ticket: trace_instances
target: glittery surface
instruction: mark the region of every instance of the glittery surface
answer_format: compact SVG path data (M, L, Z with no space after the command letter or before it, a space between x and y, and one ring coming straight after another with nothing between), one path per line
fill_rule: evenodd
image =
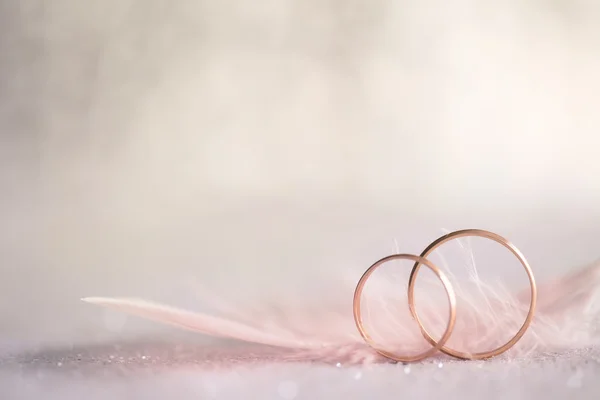
M49 351L9 356L4 356L0 362L0 391L2 399L172 399L358 399L367 398L382 399L415 398L505 399L554 398L597 399L600 391L600 348L584 349L556 354L541 354L517 360L502 357L486 361L468 362L439 358L412 365L392 364L349 366L340 363L298 362L282 362L281 350L258 347L250 348L240 346L216 347L147 343Z

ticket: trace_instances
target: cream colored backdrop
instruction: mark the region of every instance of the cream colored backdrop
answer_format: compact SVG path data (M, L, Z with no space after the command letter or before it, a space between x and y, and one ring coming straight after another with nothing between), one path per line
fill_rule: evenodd
M0 4L0 340L8 347L102 340L156 328L134 321L107 331L103 313L77 301L85 295L133 295L186 304L195 303L188 285L194 277L229 296L257 294L283 280L300 293L311 293L307 275L333 280L340 269L362 269L376 257L391 252L396 237L402 250L417 252L444 228L480 227L497 230L521 245L543 277L600 257L600 113L600 3L592 1L333 1L158 1L10 1Z

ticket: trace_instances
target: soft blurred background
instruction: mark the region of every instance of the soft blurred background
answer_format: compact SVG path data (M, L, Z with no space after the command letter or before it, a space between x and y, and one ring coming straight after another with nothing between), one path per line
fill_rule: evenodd
M527 255L540 281L600 258L600 112L600 2L591 0L459 1L275 0L243 1L89 0L3 0L0 7L0 347L6 349L69 345L133 337L161 328L106 312L78 301L83 296L137 296L190 307L196 303L200 283L230 299L278 298L283 292L305 299L346 273L352 281L375 259L397 250L418 253L444 229L483 228L508 236ZM523 278L517 264L496 273Z

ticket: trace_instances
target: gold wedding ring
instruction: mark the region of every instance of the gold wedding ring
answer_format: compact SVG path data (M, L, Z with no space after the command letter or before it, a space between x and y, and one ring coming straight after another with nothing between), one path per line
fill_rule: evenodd
M454 291L449 281L443 272L436 266L428 260L418 256L406 254L397 254L383 258L375 263L365 271L358 283L355 290L353 304L353 312L356 325L361 335L367 344L380 354L390 359L401 362L413 362L421 360L430 356L442 348L450 336L454 327L456 316L456 299ZM416 262L419 265L424 265L431 269L442 283L446 292L449 304L450 311L446 329L439 341L433 341L431 349L413 356L408 356L398 355L377 347L372 339L365 329L363 324L361 312L361 298L364 286L371 275L376 269L385 263L394 260L408 260ZM414 304L410 298L409 305L412 314L416 316L416 310L414 310Z
M397 361L412 362L421 360L439 351L459 359L476 360L491 358L503 353L515 345L523 336L531 324L535 311L537 299L537 288L531 268L523 255L511 242L496 234L488 231L476 229L467 229L450 233L439 238L433 242L418 256L406 254L392 255L379 260L366 271L358 282L354 295L353 306L355 323L361 335L368 345L384 356ZM516 334L505 344L489 351L474 353L461 352L444 345L452 334L456 317L456 300L454 291L446 276L432 263L427 258L436 248L449 241L468 236L473 236L486 238L495 241L511 251L523 266L528 276L530 284L531 298L529 310L524 322ZM418 325L424 337L433 347L427 351L414 356L399 356L378 348L365 330L362 322L360 309L363 287L374 270L384 263L396 259L411 260L415 262L409 278L408 295L408 302L410 311ZM450 314L446 330L441 338L437 341L433 339L422 323L416 310L414 299L414 291L417 275L421 265L425 265L433 271L442 283L447 294L450 306Z

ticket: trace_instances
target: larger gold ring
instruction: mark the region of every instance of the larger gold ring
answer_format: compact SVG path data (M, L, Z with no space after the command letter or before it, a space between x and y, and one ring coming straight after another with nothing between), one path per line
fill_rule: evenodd
M453 330L456 317L456 300L454 291L449 281L442 271L427 259L415 255L405 254L396 254L384 258L378 261L368 268L359 280L355 290L353 302L353 312L356 325L362 337L368 345L380 354L390 359L402 362L412 362L421 360L428 357L438 351L448 340ZM420 267L421 263L431 269L442 283L445 288L450 308L449 313L449 317L446 329L439 341L431 340L432 348L422 353L412 356L405 356L397 355L382 349L377 348L373 340L364 328L361 313L361 297L364 286L370 276L378 267L387 262L396 259L401 259L415 261ZM409 298L409 307L414 316L416 314L413 298Z
M472 353L461 352L444 346L437 346L438 343L434 340L424 327L415 308L411 308L411 313L419 325L423 335L428 342L434 346L439 348L441 352L462 359L477 360L484 359L496 356L506 351L516 344L525 333L532 321L536 307L537 297L537 288L531 268L523 255L514 245L504 238L494 233L488 231L475 229L467 229L450 233L439 238L433 242L419 255L424 259L433 252L436 248L449 241L457 238L469 236L476 236L486 238L494 241L504 246L514 254L523 266L528 276L531 290L531 299L529 311L523 324L517 333L505 344L495 349L486 352ZM420 268L420 264L428 265L418 260L414 266L409 279L408 295L410 304L414 303L414 288L417 275Z

